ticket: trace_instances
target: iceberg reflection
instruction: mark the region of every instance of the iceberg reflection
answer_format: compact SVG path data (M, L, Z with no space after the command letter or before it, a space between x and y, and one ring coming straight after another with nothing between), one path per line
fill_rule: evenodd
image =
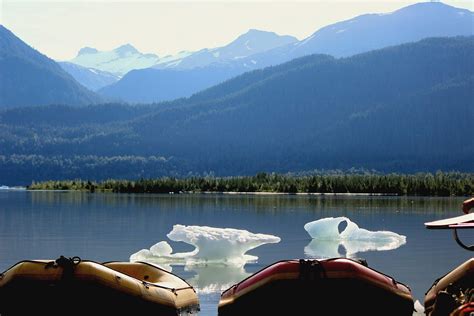
M201 294L220 293L246 278L251 274L246 272L243 266L233 266L214 264L210 265L200 266L186 266L184 270L195 272L195 276L187 280L192 286L196 288L197 292Z

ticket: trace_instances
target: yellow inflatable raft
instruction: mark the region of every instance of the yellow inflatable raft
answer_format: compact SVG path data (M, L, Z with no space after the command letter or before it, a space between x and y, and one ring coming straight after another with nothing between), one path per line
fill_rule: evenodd
M196 314L199 310L199 301L194 289L186 282L175 275L149 263L139 262L116 262L100 263L82 260L77 257L67 259L61 256L58 260L45 260L21 261L0 275L0 316L21 315L56 315L63 314L86 315L134 315L145 313L164 316L173 315L189 315Z

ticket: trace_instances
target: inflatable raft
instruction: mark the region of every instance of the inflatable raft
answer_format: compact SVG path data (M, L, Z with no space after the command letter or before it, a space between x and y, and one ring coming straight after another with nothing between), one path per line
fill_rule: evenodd
M219 316L252 315L381 315L412 316L414 304L410 289L392 278L379 272L369 268L363 262L341 258L322 260L295 260L281 261L267 267L228 289L222 293L218 309ZM378 307L383 306L383 311Z
M62 314L85 315L131 315L146 313L153 315L188 315L197 313L199 309L199 301L194 289L187 283L175 275L153 265L142 262L115 262L101 263L81 260L77 257L69 259L62 257L54 261L48 260L21 261L0 275L0 315L4 316L17 315L58 315Z
M425 307L425 314L429 316L446 315L470 315L474 310L474 258L471 258L457 267L446 275L435 281L426 294L424 303Z

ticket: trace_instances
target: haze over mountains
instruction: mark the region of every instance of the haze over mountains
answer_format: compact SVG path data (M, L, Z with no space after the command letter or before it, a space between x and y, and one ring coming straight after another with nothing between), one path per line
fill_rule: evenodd
M188 97L194 93L247 71L281 63L310 54L323 53L338 57L350 56L359 53L398 44L416 41L424 38L461 35L468 36L474 34L474 13L468 10L455 8L439 2L426 2L409 6L388 14L366 14L322 28L303 41L296 41L292 38L286 37L289 43L259 52L254 53L243 58L237 53L229 54L240 58L216 58L211 64L213 53L220 57L221 49L200 51L168 64L147 69L132 71L119 81L100 90L103 95L131 102L155 102L183 97ZM254 31L243 35L256 42L262 42L261 36L266 33ZM230 52L234 47L245 48L245 40L238 39L223 49Z
M8 30L4 26L0 25L0 107L43 105L58 103L73 105L83 105L95 103L102 101L100 97L79 84L55 62L27 45Z
M106 178L118 173L123 177L153 177L163 175L181 175L213 171L219 175L251 174L262 171L284 172L297 170L362 168L403 172L445 170L473 171L474 144L472 137L474 86L474 37L433 38L340 59L325 55L306 56L281 65L247 73L186 99L147 107L128 107L121 105L79 108L61 107L39 107L34 109L14 109L0 113L0 126L4 132L0 139L4 155L0 161L0 174L17 170L16 179L21 175L26 183L30 179L79 177ZM43 166L37 171L32 166ZM118 113L112 119L109 113Z

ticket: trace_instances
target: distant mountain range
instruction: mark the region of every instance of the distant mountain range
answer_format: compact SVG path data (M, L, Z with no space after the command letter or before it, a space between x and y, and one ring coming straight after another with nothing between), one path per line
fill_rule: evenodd
M80 85L53 60L35 50L22 41L2 25L0 25L0 107L26 106L37 105L57 104L80 105L95 103L102 101L102 98Z
M131 71L119 81L100 90L101 94L131 102L155 102L189 96L199 91L248 71L280 64L302 56L318 53L328 54L337 57L344 57L371 50L416 41L424 38L462 35L467 36L474 34L474 13L468 10L456 8L439 2L426 2L409 6L388 14L368 14L359 16L352 19L324 27L302 41L297 41L291 37L278 37L273 33L254 31L249 32L223 48L202 50L181 58L146 69ZM246 43L267 43L260 48L246 51Z
M169 61L162 61L151 68L131 71L119 82L103 88L99 92L104 95L118 99L126 100L130 102L137 102L146 103L179 98L187 96L225 80L231 77L243 73L240 68L233 69L230 65L234 62L278 47L297 42L296 38L289 36L281 36L274 33L256 30L250 30L227 45L222 47L211 49L204 49L186 56ZM135 97L129 98L131 88Z
M6 57L1 60L5 65L1 74L2 80L0 106L37 105L57 103L78 105L100 102L100 100L120 100L135 103L147 103L164 101L187 97L246 72L280 64L300 57L315 53L323 53L338 57L345 57L362 52L434 36L474 35L474 13L468 10L455 8L441 3L429 3L412 5L388 14L367 14L322 28L306 39L300 41L290 36L281 36L271 32L250 30L227 45L222 47L191 52L184 51L174 56L159 57L153 54L143 54L129 44L123 45L111 51L101 52L94 48L86 47L81 49L76 57L69 62L59 62L60 67L51 60L24 44L16 46L15 42L20 40L4 28L0 34L4 48L0 54L16 60L7 62ZM28 47L29 53L23 55L21 47ZM16 84L21 73L23 84ZM35 53L43 58L30 59Z
M225 46L211 49L203 49L193 53L188 56L183 57L170 62L161 62L152 68L159 69L181 69L179 70L198 68L216 64L227 63L242 59L260 53L266 52L272 49L294 43L298 41L295 37L284 35L286 36L277 35L276 33L252 29Z
M347 169L351 167L401 172L450 170L474 172L472 130L474 118L474 36L469 37L433 38L338 59L328 55L310 55L276 66L250 72L199 93L190 98L156 105L128 107L113 105L78 108L62 107L41 107L0 111L1 135L0 174L7 174L9 179L28 183L33 179L86 177L92 179L116 177L153 177L163 175L186 175L213 171L217 175L239 175L265 171L281 172L318 169Z
M122 76L131 70L147 68L153 66L158 62L159 58L156 54L144 54L138 51L136 48L129 44L125 44L110 51L99 51L95 48L85 47L80 50L75 58L69 61L70 62L87 68L91 68L107 72L120 77Z
M149 68L154 69L190 69L199 68L234 60L240 59L284 45L296 42L296 38L289 36L280 36L274 33L255 30L250 30L226 46L212 49L203 49L196 52L183 51L173 56L159 57L153 54L143 54L129 44L123 45L111 51L101 52L93 48L87 47L81 49L76 57L69 62L60 62L61 66L81 84L94 91L118 81L122 76L131 71ZM215 83L215 78L209 83L204 79L192 86L191 91L199 90ZM182 97L188 87L181 91L178 84L168 98ZM142 77L135 85L138 89L142 88L139 83L144 81ZM143 101L155 101L154 97ZM146 82L145 87L150 85ZM226 77L230 76L228 71Z

